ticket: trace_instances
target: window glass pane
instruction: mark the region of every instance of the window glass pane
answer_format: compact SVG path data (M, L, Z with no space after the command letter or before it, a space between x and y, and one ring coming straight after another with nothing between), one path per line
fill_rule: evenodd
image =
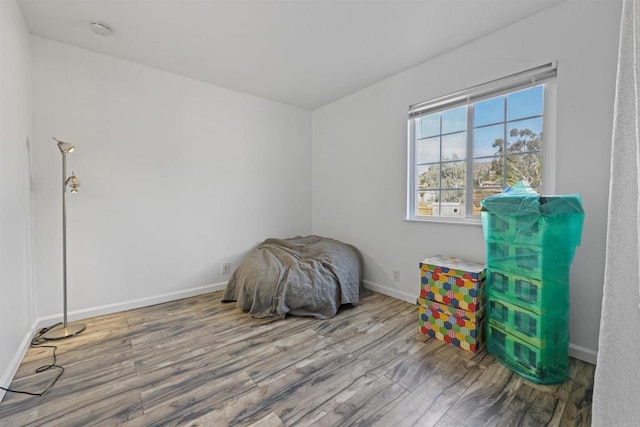
M488 187L495 186L502 187L503 164L503 160L502 156L497 158L491 158L475 159L473 169L473 187Z
M436 137L434 138L430 138L417 141L417 160L419 164L439 162L440 160L440 137Z
M521 180L527 180L535 190L542 190L542 163L545 83L532 88L507 92L515 81L509 76L502 88L491 87L494 95L481 101L453 108L437 110L439 101L424 103L416 107L438 111L419 117L409 118L410 134L413 139L409 154L412 164L410 169L415 175L408 181L414 185L409 190L411 206L408 215L412 217L451 217L480 216L481 201L490 196L501 193L503 189ZM484 93L469 89L473 97ZM411 112L420 111L412 107Z
M466 162L462 161L460 162L452 162L442 163L441 168L441 188L464 188L466 181Z
M433 216L433 205L435 201L439 196L439 191L424 191L418 190L417 199L416 214L420 216Z
M474 130L474 157L480 157L491 156L502 153L504 141L504 124L498 124L500 125L489 126Z
M498 194L502 192L502 188L474 188L473 193L473 215L480 215L481 207L481 201L488 197Z
M474 107L474 127L486 125L495 123L504 122L505 118L504 114L505 104L505 97L501 96L476 103Z
M430 114L430 115L419 117L416 124L416 132L418 140L419 139L439 135L440 133L440 117L441 113Z
M467 106L464 106L448 110L442 112L442 134L462 131L466 130L467 124Z
M511 120L543 114L543 85L538 86L516 92L507 95L507 119Z
M512 122L507 124L508 133L507 140L509 153L541 150L542 143L542 117L538 118Z
M466 158L467 140L466 132L457 133L448 135L442 135L442 161L455 160L462 160Z
M444 217L465 217L465 211L464 201L465 197L465 190L443 190L437 203L433 203L433 215L438 215Z
M542 182L542 156L541 151L537 153L515 155L510 155L506 157L507 167L507 185L510 186L521 180L527 181L533 186L540 186Z
M424 189L436 189L440 187L440 164L433 164L429 165L423 165L417 167L417 177L416 182L419 190Z

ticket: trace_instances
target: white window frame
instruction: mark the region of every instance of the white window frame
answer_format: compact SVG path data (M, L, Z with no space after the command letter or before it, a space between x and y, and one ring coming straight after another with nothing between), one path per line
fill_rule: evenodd
M473 215L473 156L468 154L473 152L473 127L468 124L467 129L466 183L465 210L464 216L459 217L441 216L425 216L417 215L417 144L415 128L416 118L426 115L447 110L466 105L472 109L475 103L498 96L544 84L543 138L542 155L542 191L546 194L553 194L555 190L555 156L556 102L556 87L557 67L556 61L451 94L418 104L409 107L408 129L407 184L407 214L406 219L411 221L446 222L474 224L480 224L480 215ZM467 116L472 117L472 113Z

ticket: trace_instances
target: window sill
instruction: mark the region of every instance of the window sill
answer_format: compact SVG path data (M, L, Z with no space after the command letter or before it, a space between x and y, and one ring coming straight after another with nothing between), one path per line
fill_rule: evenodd
M426 223L435 223L446 224L459 225L482 226L481 218L456 218L436 217L432 218L424 217L417 217L415 218L405 218L405 221L409 222Z

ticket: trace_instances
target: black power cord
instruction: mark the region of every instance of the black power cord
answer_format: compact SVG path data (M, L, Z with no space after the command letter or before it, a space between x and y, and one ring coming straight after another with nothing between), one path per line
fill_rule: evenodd
M51 369L56 368L60 370L58 374L55 378L42 392L38 393L11 389L0 386L0 389L7 392L30 395L31 396L42 396L51 388L52 388L64 372L64 368L56 364L57 360L56 351L58 346L48 345L44 344L48 341L42 336L51 329L61 324L60 322L52 326L40 329L33 338L30 345L31 347L48 348L52 348L53 364L44 365L36 369L34 373L41 373Z

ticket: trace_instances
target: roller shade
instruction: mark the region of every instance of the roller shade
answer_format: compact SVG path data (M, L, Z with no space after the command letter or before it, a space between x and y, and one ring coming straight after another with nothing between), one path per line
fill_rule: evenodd
M448 95L414 105L409 107L409 118L413 118L422 116L446 109L475 102L517 90L535 86L551 80L555 79L557 75L557 67L555 61L550 63L501 78L479 85Z

